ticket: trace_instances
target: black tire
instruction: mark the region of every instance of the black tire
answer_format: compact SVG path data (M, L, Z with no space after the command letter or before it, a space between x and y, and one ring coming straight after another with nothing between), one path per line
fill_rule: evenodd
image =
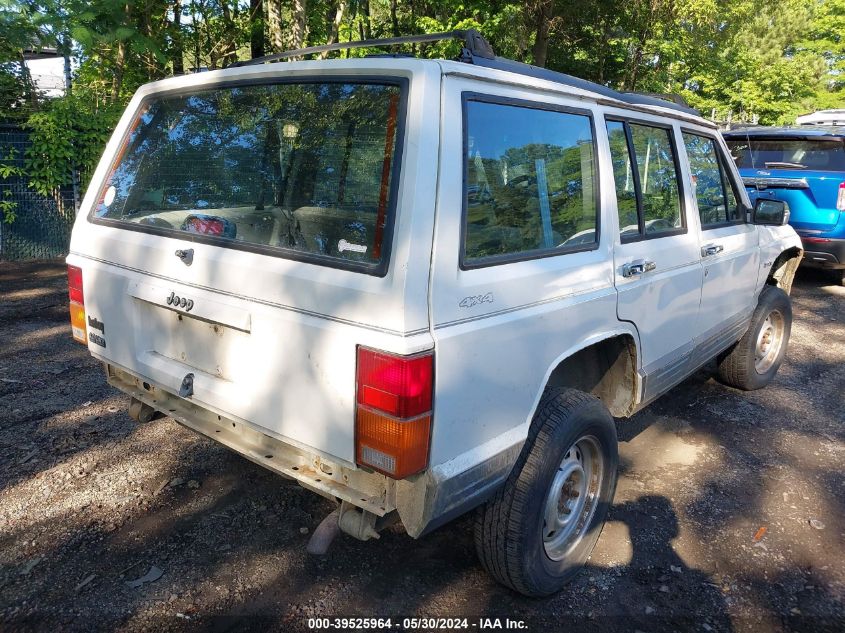
M721 354L718 359L718 372L720 380L727 385L744 390L756 390L764 387L772 381L784 359L787 350L792 321L791 301L788 295L779 288L767 285L761 293L748 329L741 339L730 348ZM755 357L758 339L770 314L774 317L779 314L783 320L783 330L777 353L771 358L771 364L761 370L755 365Z
M841 286L845 286L845 269L834 269L831 271L831 277L834 284Z
M616 431L613 419L600 400L593 396L573 389L547 388L535 413L525 445L505 484L494 497L477 511L475 526L475 541L478 555L484 567L498 582L528 597L547 596L558 591L578 573L590 555L602 530L608 510L612 502L617 480L618 452ZM586 437L591 439L602 454L600 483L596 482L597 494L584 496L592 500L592 514L585 526L578 531L580 538L561 560L553 560L547 553L543 537L546 496L564 459L575 444Z

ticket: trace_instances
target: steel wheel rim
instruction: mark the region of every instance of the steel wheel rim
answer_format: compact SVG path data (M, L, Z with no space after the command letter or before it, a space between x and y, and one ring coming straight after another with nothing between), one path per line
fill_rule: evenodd
M598 440L592 436L584 436L576 441L565 453L552 481L544 503L542 534L545 553L551 559L557 561L564 558L580 543L587 531L598 505L603 476L603 457Z
M779 355L784 340L785 322L783 315L778 310L773 310L765 319L758 333L755 345L755 368L758 374L763 374L771 369Z

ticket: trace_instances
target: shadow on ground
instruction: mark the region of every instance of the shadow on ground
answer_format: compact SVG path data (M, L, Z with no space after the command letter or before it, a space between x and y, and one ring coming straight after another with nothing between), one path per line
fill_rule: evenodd
M125 414L129 399L106 386L100 367L68 336L62 266L4 268L0 275L0 379L0 432L0 621L4 630L127 630L208 628L221 631L255 627L288 631L307 630L310 617L393 617L492 618L524 620L531 631L840 631L844 629L845 435L841 388L845 381L844 295L811 273L801 275L794 290L796 323L788 362L773 385L759 392L743 393L718 384L707 367L635 417L618 423L622 464L619 486L605 531L588 566L565 591L549 599L529 600L493 583L476 562L470 515L414 542L396 527L385 532L380 540L363 543L342 536L325 558L311 558L303 551L309 535L333 505L165 419L135 427ZM126 585L156 567L162 577L134 589Z

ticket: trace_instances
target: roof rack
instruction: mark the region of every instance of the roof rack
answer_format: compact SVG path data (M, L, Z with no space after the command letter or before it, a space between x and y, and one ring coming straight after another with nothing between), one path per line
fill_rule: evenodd
M625 92L620 92L605 86L563 73L500 57L495 57L491 59L472 58L471 62L475 65L494 69L503 70L565 85L596 93L613 100L619 101L632 105L656 106L674 110L696 116L701 116L699 112L691 107L651 95Z
M633 105L642 105L662 107L697 116L701 116L698 111L690 107L677 95L670 96L620 92L599 84L555 71L496 56L492 46L477 29L465 29L432 34L342 42L287 51L253 59L233 63L228 67L235 67L255 65L327 52L357 48L379 48L405 44L426 43L450 40L463 41L463 46L458 61L488 68L502 70L566 85L599 94L608 98Z
M437 33L402 37L386 38L341 42L286 51L257 58L233 63L228 67L236 67L254 65L327 52L357 48L379 48L405 44L426 43L450 40L456 40L464 42L460 60L470 62L475 58L495 59L495 54L489 42L475 29L468 29Z
M650 97L670 102L685 107L690 108L689 104L683 96L677 93L640 92L639 91L626 93L629 94Z

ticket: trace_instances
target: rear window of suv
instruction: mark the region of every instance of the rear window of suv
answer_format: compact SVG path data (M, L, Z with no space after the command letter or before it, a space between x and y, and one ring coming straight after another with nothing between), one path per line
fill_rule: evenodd
M845 171L845 144L841 138L824 139L810 138L768 137L731 137L726 140L738 168L759 169L805 169L817 171Z
M145 100L127 135L92 212L92 220L167 235L191 234L189 238L379 273L386 267L391 210L394 203L401 138L402 87L396 83L322 82L237 85L183 94L157 96Z

